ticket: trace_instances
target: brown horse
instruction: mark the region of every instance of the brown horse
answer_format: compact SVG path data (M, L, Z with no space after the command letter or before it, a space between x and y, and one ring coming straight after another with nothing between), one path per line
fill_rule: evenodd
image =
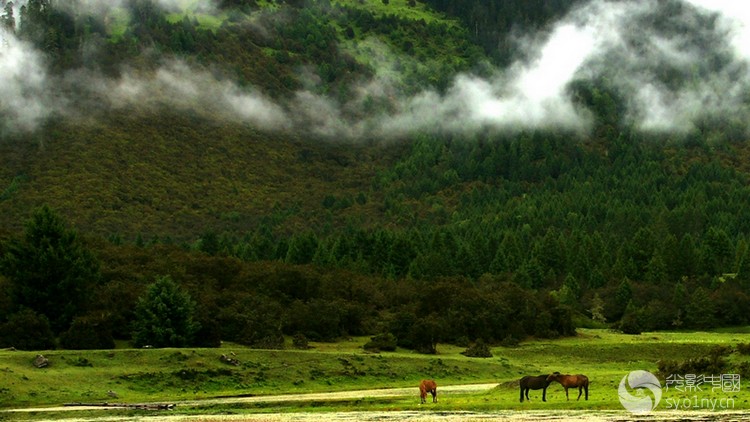
M588 400L588 395L589 379L584 375L579 374L575 375L560 374L559 372L555 372L546 377L548 382L556 381L564 387L567 399L569 400L568 392L568 388L579 388L579 395L577 399L579 401L583 391L585 391L585 400Z
M433 380L422 380L419 387L421 400L421 403L426 403L426 396L428 392L432 395L433 403L437 402L437 383Z
M550 383L547 375L541 375L537 376L525 376L519 380L520 390L520 402L524 402L524 394L528 401L529 399L529 390L534 390L543 389L542 401L546 401L546 390Z

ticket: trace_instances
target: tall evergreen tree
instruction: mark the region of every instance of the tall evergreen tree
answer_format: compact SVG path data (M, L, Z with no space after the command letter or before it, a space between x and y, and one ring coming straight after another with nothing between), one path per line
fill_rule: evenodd
M3 14L0 17L0 26L6 29L11 32L15 32L16 23L13 8L13 2L11 1L6 4L3 10Z
M76 315L80 315L87 305L91 290L98 282L100 278L99 263L81 241L75 231L67 228L62 218L46 205L35 212L26 224L25 234L22 238L10 240L5 246L6 254L0 258L0 272L7 277L11 284L11 294L16 305L20 307L26 307L47 317L54 332L59 333L66 330Z
M192 345L195 340L195 335L201 326L194 318L196 305L188 293L183 291L169 276L158 277L155 282L149 286L145 296L141 297L136 306L133 327L133 344L137 347L148 345L156 347L184 347Z

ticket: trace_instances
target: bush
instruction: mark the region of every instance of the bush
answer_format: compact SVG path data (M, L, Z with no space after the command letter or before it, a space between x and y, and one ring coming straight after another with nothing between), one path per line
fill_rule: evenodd
M107 321L100 318L94 318L78 317L73 322L68 330L61 335L60 342L62 347L66 349L78 350L89 349L113 349L115 345L111 329Z
M283 334L280 327L282 318L282 309L279 304L264 296L236 295L235 302L223 307L218 313L217 319L221 327L221 339L234 342L255 348L270 349L283 349Z
M468 357L488 358L493 356L488 345L481 339L478 339L475 343L471 344L467 349L460 353Z
M395 351L397 346L397 338L393 334L389 333L384 333L371 337L370 341L363 346L365 350L373 352L388 351Z
M642 333L642 328L639 319L634 315L630 314L626 314L619 323L618 327L621 332L625 334L638 335Z
M750 355L750 343L738 343L736 347L738 352L743 355Z
M217 321L207 316L199 317L198 321L200 325L200 329L196 332L194 344L196 347L217 348L221 346L221 327Z
M309 343L307 338L304 334L300 333L298 333L293 336L292 341L293 347L297 349L308 349L310 348Z
M0 325L0 345L3 347L14 347L21 350L46 350L55 348L55 339L50 326L49 320L44 315L38 314L31 309L25 308L9 317L8 321L4 324Z
M685 360L681 362L673 361L660 361L657 363L658 371L661 376L666 377L672 374L700 374L707 375L727 373L728 368L728 364L725 358L731 354L731 349L726 346L716 346L710 350L707 357L693 358Z
M635 306L632 300L627 304L625 312L618 325L620 331L625 334L637 335L642 333L643 329L643 311Z
M501 342L501 346L504 347L508 348L517 347L520 343L520 341L516 338L511 335L507 335Z
M262 349L284 349L284 338L282 334L275 335L271 334L266 336L259 338L249 345L253 348Z
M316 298L306 302L299 300L292 302L286 314L286 326L284 330L288 333L301 332L309 339L315 341L334 341L344 333L342 326L342 319L343 307L338 303Z

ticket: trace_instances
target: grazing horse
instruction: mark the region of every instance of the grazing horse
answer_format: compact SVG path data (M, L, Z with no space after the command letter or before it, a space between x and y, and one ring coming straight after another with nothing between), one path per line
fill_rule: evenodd
M587 376L579 374L575 375L560 374L559 372L555 372L547 377L548 382L556 381L564 387L567 399L569 400L568 392L568 388L579 388L579 395L577 399L579 401L583 391L585 391L585 400L588 400L588 394L589 380Z
M520 388L520 402L524 402L524 394L528 401L529 399L529 390L534 390L543 389L542 401L546 401L546 390L550 383L547 375L541 375L537 376L525 376L521 378L519 382Z
M432 395L433 403L437 402L437 383L433 380L422 380L419 387L420 393L421 403L426 403L426 396L428 392Z

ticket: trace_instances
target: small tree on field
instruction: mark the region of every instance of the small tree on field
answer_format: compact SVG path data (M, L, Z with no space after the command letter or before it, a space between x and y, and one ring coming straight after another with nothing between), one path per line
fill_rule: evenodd
M604 315L604 302L601 298L598 293L595 293L591 303L591 309L589 310L591 314L591 319L596 322L604 324L606 322L606 318Z
M371 337L371 340L362 347L366 350L374 352L387 351L395 351L397 347L397 339L393 334L389 333L384 333Z
M619 327L622 332L626 334L640 334L643 330L642 315L643 313L641 309L636 307L632 300L630 300L627 305L623 316L619 324Z
M201 326L194 320L195 310L195 303L187 292L182 291L176 283L168 276L158 278L149 286L145 296L140 298L135 309L135 319L133 325L133 344L137 347L148 345L156 347L184 347L192 345L195 340L194 336Z
M489 347L482 339L478 339L477 341L473 343L465 350L461 354L465 356L470 357L488 358L493 356Z

